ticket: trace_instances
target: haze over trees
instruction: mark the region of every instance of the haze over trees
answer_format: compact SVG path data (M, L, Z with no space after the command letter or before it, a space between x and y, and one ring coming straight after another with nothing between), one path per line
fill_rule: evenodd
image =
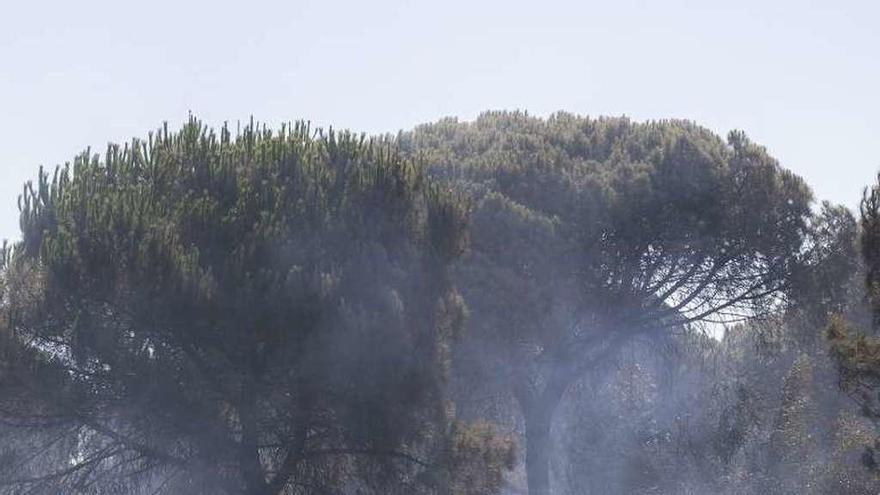
M41 172L19 197L23 240L2 250L0 345L0 493L492 494L678 493L877 493L875 436L878 343L852 334L851 326L876 329L880 196L876 186L866 193L858 222L846 208L814 202L809 187L740 131L724 139L690 121L633 122L625 118L589 118L563 113L543 119L516 112L489 112L468 123L447 119L384 138L317 130L299 122L274 131L252 123L239 132L212 130L196 120L94 156L88 151L52 173Z
M276 134L250 125L235 139L224 127L217 135L193 120L175 135L163 130L146 141L109 149L101 162L85 154L50 178L44 175L22 195L22 241L8 259L8 326L4 331L3 416L15 426L50 428L60 436L56 465L29 455L28 445L12 455L19 472L12 480L23 489L47 492L89 490L109 479L116 490L132 490L141 483L178 493L311 493L348 484L348 475L378 492L397 483L456 486L446 467L463 454L454 442L460 433L445 402L446 346L462 322L464 306L449 283L445 268L466 247L466 202L426 182L423 172L394 153L387 144L344 133L313 138L309 128L300 124Z
M728 323L765 313L782 291L799 256L808 225L810 193L800 179L783 169L742 134L732 132L726 143L692 123L671 121L639 125L624 119L591 120L560 113L545 121L520 114L486 114L471 125L448 121L420 128L401 140L423 154L437 175L476 192L471 255L466 258L457 281L473 311L473 337L501 358L493 370L505 374L525 420L529 494L549 494L550 430L556 408L569 387L589 368L598 367L634 337L662 338L661 332L701 323Z
M876 473L880 470L880 438L875 431L880 421L880 338L876 334L880 325L880 174L876 183L866 189L860 205L860 249L864 265L864 290L871 315L854 325L863 329L854 331L852 322L841 317L833 318L828 329L828 337L831 343L832 354L839 367L842 388L859 404L863 416L871 421L875 427L871 443L866 445L862 460L867 467Z

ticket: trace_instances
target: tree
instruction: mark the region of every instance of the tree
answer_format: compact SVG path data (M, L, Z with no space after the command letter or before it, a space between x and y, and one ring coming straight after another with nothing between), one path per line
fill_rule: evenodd
M588 370L602 366L608 356L634 337L686 327L727 324L765 313L782 303L789 279L799 259L809 223L811 194L800 178L783 169L765 151L738 132L731 132L726 143L710 132L689 122L667 121L636 124L626 119L590 119L560 113L545 121L518 113L487 113L470 125L447 119L399 136L403 149L426 158L436 176L473 195L475 204L471 228L472 250L453 271L472 316L467 338L480 362L493 362L500 382L506 382L516 398L524 418L529 492L534 495L550 493L550 431L554 412L570 385Z
M871 315L868 333L856 330L858 326L840 315L832 319L827 329L827 334L831 347L831 354L838 366L841 388L850 395L861 408L862 415L876 425L880 425L880 396L877 392L880 388L880 339L875 334L880 325L880 173L877 182L869 188L865 188L860 206L860 244L862 260L864 265L864 293ZM875 438L874 444L866 447L863 457L863 462L870 470L877 471L880 464L880 438Z
M446 268L465 248L468 205L459 196L430 184L422 171L384 142L344 133L313 133L305 123L282 127L278 134L252 123L234 137L225 126L217 134L192 118L177 134L164 128L147 140L109 148L102 160L85 153L50 177L42 172L20 197L22 242L3 252L3 324L0 328L0 421L18 431L31 429L30 441L46 440L35 453L0 475L13 492L133 491L145 487L163 493L312 493L332 489L424 486L441 493L456 481L443 464L452 455L456 460L510 456L510 444L492 438L489 427L478 426L479 440L468 439L469 426L456 423L445 390L449 342L461 324L464 310Z
M872 324L875 329L880 327L880 174L878 174L877 183L870 188L865 189L860 206L860 220L861 234L860 241L861 253L865 268L865 289L872 312Z

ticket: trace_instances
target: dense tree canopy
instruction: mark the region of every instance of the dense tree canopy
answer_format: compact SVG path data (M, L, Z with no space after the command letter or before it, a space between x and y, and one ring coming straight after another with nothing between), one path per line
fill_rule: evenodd
M811 193L801 179L780 167L763 149L735 131L725 140L690 122L670 121L637 124L625 119L589 119L561 113L545 120L518 113L488 113L469 124L447 119L400 136L405 150L425 157L433 174L475 195L475 205L471 233L473 249L454 273L471 311L480 366L486 354L499 356L492 368L507 377L526 418L527 466L531 493L548 493L549 431L554 408L573 381L634 337L690 325L729 324L765 313L781 303L791 276L801 257L809 226Z
M845 207L813 203L809 187L739 131L723 138L689 121L633 122L625 118L589 118L563 113L544 119L517 112L489 112L468 123L449 118L389 137L316 130L301 122L275 131L251 123L240 131L212 130L196 120L93 156L90 152L26 185L19 201L22 239L0 250L0 493L165 494L452 494L715 493L876 493L880 478L856 464L877 464L871 421L880 419L877 337L855 335L850 328L876 326L879 305L880 185L866 191L859 222ZM841 390L857 398L861 418Z
M7 254L5 304L8 311L0 373L3 420L14 425L50 426L68 441L57 465L23 459L11 475L23 489L47 493L89 488L111 478L124 491L144 486L176 493L309 493L353 483L390 487L414 483L439 488L451 484L436 462L449 456L456 429L445 394L447 343L461 324L464 307L445 276L446 265L465 249L467 203L427 183L423 173L384 142L333 131L317 136L303 123L274 132L251 125L234 138L225 127L217 134L193 119L178 134L165 130L124 147L111 146L102 160L85 153L50 177L44 174L21 195L22 242Z

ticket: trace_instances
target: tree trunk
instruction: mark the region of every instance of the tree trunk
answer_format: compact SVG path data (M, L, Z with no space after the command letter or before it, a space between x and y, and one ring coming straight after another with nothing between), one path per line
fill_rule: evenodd
M264 473L259 456L259 452L253 432L245 426L239 455L242 478L245 486L245 493L248 495L271 495L271 491L269 485L266 481Z
M526 447L526 455L525 462L529 495L551 495L550 465L553 449L551 434L552 423L554 414L570 382L567 376L557 371L549 376L543 390L539 393L535 393L527 387L515 387L515 393L523 415L525 425Z
M525 416L526 436L526 469L529 495L550 495L550 461L552 449L551 430L551 423L552 415L555 405L544 408L538 406L529 414Z
M258 419L256 412L256 398L254 393L255 387L253 381L247 380L238 408L239 419L241 430L241 438L238 447L238 454L239 468L246 495L271 495L260 458L258 442L259 435L257 429Z

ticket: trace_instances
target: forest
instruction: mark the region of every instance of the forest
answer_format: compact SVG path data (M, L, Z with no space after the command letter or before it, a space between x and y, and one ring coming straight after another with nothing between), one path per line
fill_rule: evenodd
M394 134L367 135L297 122L274 128L254 122L214 128L195 118L96 153L88 149L58 168L41 170L19 195L20 238L0 249L0 494L490 495L671 494L878 494L880 487L880 183L867 184L857 210L816 200L809 185L739 130L722 137L695 122L676 120L638 122L627 118L495 111L469 121L448 118Z

